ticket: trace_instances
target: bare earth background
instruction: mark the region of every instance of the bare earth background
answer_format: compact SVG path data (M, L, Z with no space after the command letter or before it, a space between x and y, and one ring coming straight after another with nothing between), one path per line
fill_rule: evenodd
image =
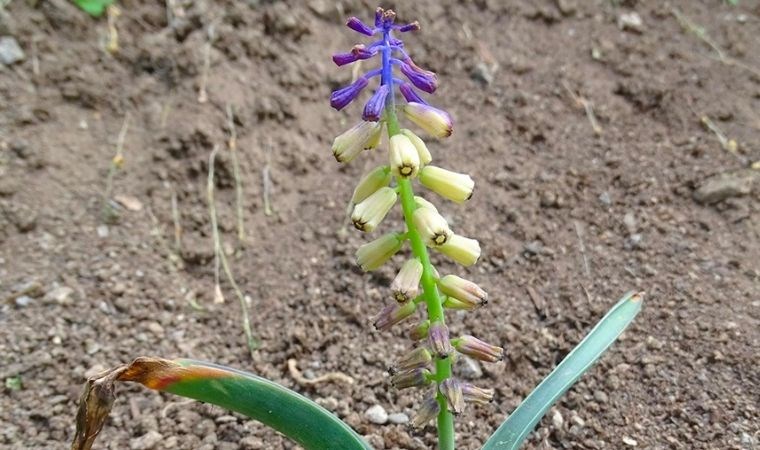
M412 414L421 393L390 390L384 367L408 347L404 325L385 335L372 331L368 318L389 300L387 286L402 257L373 275L362 274L353 264L354 250L369 238L345 226L345 207L358 176L384 158L382 150L341 168L328 150L334 136L358 119L360 105L338 114L327 105L330 90L351 80L351 70L334 68L329 57L361 39L341 25L349 14L369 19L376 4L364 1L179 1L169 24L165 2L119 1L118 53L106 53L107 20L93 20L63 0L13 0L0 18L0 35L15 37L26 58L0 70L0 294L0 378L9 382L0 392L0 447L11 449L61 449L72 437L77 396L84 376L142 355L205 359L252 371L304 393L343 418L378 448L423 449L434 445L433 428L414 434L402 424L372 425L363 413L377 403L391 413ZM464 274L486 287L493 299L486 308L468 315L449 315L454 333L469 332L504 346L509 354L502 364L457 369L498 392L493 405L469 408L456 424L461 449L475 449L626 290L646 290L645 309L619 343L566 395L532 435L526 448L753 449L760 442L760 172L748 167L760 158L760 10L757 2L685 1L444 1L384 3L398 11L401 20L420 20L424 30L407 39L407 47L420 65L439 73L442 87L432 101L451 112L456 122L453 138L429 145L439 165L470 173L478 182L474 198L462 207L434 199L458 231L479 238L484 250L481 262L471 270L458 269L440 257L439 270ZM125 385L97 447L115 449L289 449L295 446L257 423L211 407ZM217 167L217 200L225 245L237 280L250 300L252 326L262 345L251 360L242 334L240 307L229 285L223 282L226 304L213 304L213 255L205 193L208 154L217 143L222 148ZM246 242L236 240L232 167L227 149L226 105L235 108L243 177ZM114 177L113 194L122 200L116 223L104 224L101 213L108 169L126 114L132 119L124 141L125 166ZM338 370L357 382L300 385L287 368L290 358L307 378ZM728 59L721 62L717 52L678 23L673 8L699 26ZM739 148L732 155L699 120L706 114ZM197 101L210 27L211 35L206 104ZM269 166L274 214L264 215L262 171ZM171 199L177 198L182 247L175 249ZM598 137L576 95L590 103L602 132ZM382 229L400 228L398 211Z

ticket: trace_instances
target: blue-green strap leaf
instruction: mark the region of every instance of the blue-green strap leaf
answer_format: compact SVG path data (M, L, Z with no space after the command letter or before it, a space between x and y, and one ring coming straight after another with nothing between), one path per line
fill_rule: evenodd
M531 431L548 410L597 360L629 325L641 309L643 293L629 292L611 309L581 342L528 396L502 424L483 446L483 450L517 450Z

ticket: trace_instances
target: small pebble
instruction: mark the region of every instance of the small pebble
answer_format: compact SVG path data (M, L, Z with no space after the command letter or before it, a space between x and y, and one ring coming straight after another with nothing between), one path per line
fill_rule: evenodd
M478 379L482 377L483 373L482 369L479 363L471 358L465 356L465 357L461 359L460 374L462 378L469 379Z
M385 410L381 405L374 405L367 409L364 415L370 422L376 424L381 425L386 423L389 418L388 414Z
M74 291L72 288L65 286L60 286L46 293L43 300L47 303L56 303L64 305L72 303L71 297Z
M7 65L11 65L17 62L24 61L25 55L15 38L8 36L4 36L0 38L0 63Z
M628 436L624 436L622 439L622 442L627 445L631 447L633 447L637 446L637 441L632 438Z
M607 403L608 401L608 395L603 391L595 391L594 396L594 398L597 402L602 403Z
M402 413L395 413L388 415L388 420L390 423L397 424L405 424L409 422L409 418L406 414Z
M18 307L25 307L32 303L33 299L31 297L24 295L20 296L15 299L15 305Z
M104 238L108 237L109 233L109 229L107 225L99 225L97 228L97 233L98 237L103 238Z

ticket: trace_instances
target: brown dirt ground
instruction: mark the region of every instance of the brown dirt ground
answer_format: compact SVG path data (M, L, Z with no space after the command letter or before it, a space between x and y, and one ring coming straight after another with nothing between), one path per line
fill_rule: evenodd
M357 36L341 26L345 15L370 16L375 4L357 0L184 2L185 17L168 24L164 2L123 1L117 23L120 52L106 53L107 21L90 19L63 0L13 1L5 8L0 34L15 36L27 54L23 62L0 70L0 288L0 378L21 377L22 390L4 388L0 397L0 447L12 449L64 448L72 437L77 397L85 375L141 355L199 358L246 369L301 391L337 413L378 448L426 449L433 444L433 429L414 434L401 425L371 425L363 413L372 404L411 415L420 393L389 390L385 365L409 346L402 327L384 335L371 330L368 318L383 304L396 263L368 276L353 267L353 251L368 238L345 228L345 205L360 174L383 156L375 155L343 168L334 162L328 148L333 137L356 119L360 105L338 114L328 107L329 90L350 80L350 70L333 67L329 55L356 43ZM674 1L670 4L703 28L730 60L722 64L709 46L682 28L665 3L630 0L512 2L427 0L394 4L402 19L419 19L424 29L406 43L418 63L439 73L442 86L433 101L450 111L457 122L453 138L430 146L440 165L472 174L478 184L475 197L463 207L437 201L458 231L480 239L485 253L477 267L465 271L440 259L440 271L465 274L490 290L492 303L476 313L449 316L454 332L468 331L507 348L506 362L484 367L479 384L497 388L494 404L469 410L457 423L459 448L474 450L626 290L646 290L645 309L619 343L567 394L531 436L526 448L619 448L752 449L760 439L760 221L757 171L735 172L760 159L760 75L760 8L755 1ZM281 449L295 446L255 422L207 405L192 404L133 386L125 388L100 439L99 448ZM239 304L225 282L226 304L213 304L213 254L205 196L207 161L212 145L226 143L226 104L235 107L244 175L246 243L236 241L232 172L228 152L220 154L217 184L221 226L233 269L250 302L252 326L263 345L250 360L241 332ZM117 222L102 227L102 196L117 137L127 112L132 120L124 144L125 165L115 176L113 194L139 199L141 211L120 209ZM740 196L719 186L720 202L698 203L693 195L711 176L724 173L755 185L755 192ZM339 370L358 382L299 386L286 368L291 357L308 376ZM210 52L207 104L197 102L209 25L215 36ZM739 147L732 155L699 120L707 114ZM263 212L262 167L271 167L273 216ZM570 89L590 101L603 133L597 137ZM183 250L173 248L172 193L177 195ZM636 11L643 21L639 29L620 29L619 16ZM14 293L31 283L39 285L19 301ZM385 223L385 230L400 224L397 214Z

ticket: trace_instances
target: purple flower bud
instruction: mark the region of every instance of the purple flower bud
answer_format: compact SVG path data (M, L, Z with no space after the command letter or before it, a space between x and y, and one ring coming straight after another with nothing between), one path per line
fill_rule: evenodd
M368 85L368 81L365 77L360 77L352 84L336 90L331 94L331 106L337 110L341 110L355 99L364 87Z
M457 339L456 338L454 345L458 352L476 359L487 362L497 362L502 360L504 351L503 348L489 344L470 335L464 335Z
M403 95L407 102L413 102L422 104L427 105L427 102L418 95L414 89L410 84L404 82L404 83L400 84L399 89L402 95Z
M460 381L454 378L449 378L442 381L439 385L439 392L446 398L449 411L456 415L462 414L465 406L461 383Z
M430 378L431 374L429 370L423 368L419 368L410 371L402 372L396 374L391 377L391 384L398 389L403 389L413 387L419 387L427 385L430 383Z
M419 31L421 27L418 21L414 21L414 22L404 25L397 27L398 31L402 33L412 31Z
M448 328L443 322L438 321L431 324L428 333L428 341L432 351L440 358L446 358L453 351L449 337L449 332Z
M400 71L411 81L413 85L419 89L429 93L434 93L437 87L438 80L436 75L434 72L423 70L418 67L409 59L400 64Z
M384 8L378 7L375 12L375 19L374 21L375 27L381 27L384 12Z
M437 417L440 411L440 406L435 396L431 396L424 399L417 412L411 421L411 428L418 429Z
M429 350L424 347L419 347L398 360L398 362L393 366L389 368L389 373L394 374L398 373L426 367L432 360L432 357Z
M347 20L346 24L349 28L357 32L371 37L374 33L372 28L365 24L359 19L355 17L351 17Z
M387 85L381 85L375 92L365 105L363 115L363 119L369 121L379 121L382 115L382 113L385 107L386 99L390 91L389 86Z
M355 55L358 60L365 60L370 58L377 54L377 47L372 49L368 49L365 45L361 44L357 44L352 48L351 53Z
M414 313L417 306L415 302L410 301L400 305L396 304L390 305L384 308L375 318L374 325L377 330L382 331L387 331L394 325L400 322Z
M332 58L334 62L337 66L341 66L352 63L358 60L358 56L351 52L347 53L340 53L334 54Z
M423 339L427 338L429 330L430 324L430 320L425 320L416 326L410 331L409 336L411 340L415 341L419 341Z
M494 389L481 388L465 382L460 382L463 396L466 402L481 404L486 404L493 401L494 393Z

